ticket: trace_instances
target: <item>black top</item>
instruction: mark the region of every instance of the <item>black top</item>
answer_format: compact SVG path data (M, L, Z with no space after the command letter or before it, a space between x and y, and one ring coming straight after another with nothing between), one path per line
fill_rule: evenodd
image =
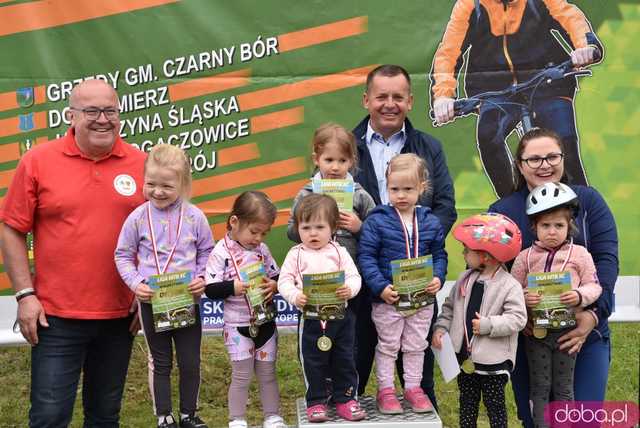
M476 317L476 312L480 313L480 310L484 294L484 282L480 280L476 280L472 286L465 316L465 323L469 341L471 341L473 336L472 322ZM476 371L494 372L501 370L506 370L511 371L513 367L511 361L505 360L506 361L496 364L483 364L475 363L475 367ZM469 354L467 348L466 340L457 356L458 362L461 363L468 358Z

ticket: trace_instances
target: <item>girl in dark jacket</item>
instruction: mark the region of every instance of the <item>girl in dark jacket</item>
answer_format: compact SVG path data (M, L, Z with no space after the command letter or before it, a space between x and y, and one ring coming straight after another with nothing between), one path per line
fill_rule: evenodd
M421 158L413 154L401 154L391 160L386 171L390 205L376 207L365 222L360 238L359 265L366 284L374 298L372 317L378 333L378 343L375 356L378 387L377 401L378 409L383 413L402 413L403 409L395 394L394 383L394 363L401 348L403 352L405 390L404 397L415 412L429 412L434 408L420 386L422 375L424 351L428 345L426 338L433 312L433 298L429 304L422 304L407 312L399 303L401 296L397 291L398 285L393 283L392 266L397 269L399 264L427 263L425 256L431 255L433 270L433 280L424 280L424 292L434 297L444 282L447 263L447 255L444 249L444 234L441 224L428 207L416 206L418 198L428 187L425 164Z

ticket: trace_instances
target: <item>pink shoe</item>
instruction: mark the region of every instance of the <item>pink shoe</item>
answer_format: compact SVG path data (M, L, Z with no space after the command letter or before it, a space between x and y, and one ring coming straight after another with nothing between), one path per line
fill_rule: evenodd
M404 390L404 396L405 400L409 403L412 408L414 412L418 413L433 412L433 406L429 399L424 392L420 386Z
M358 421L366 418L366 412L360 407L359 403L355 400L350 400L345 403L336 403L336 411L337 415L348 421Z
M378 391L376 399L379 412L383 414L399 414L403 413L403 409L399 401L396 396L394 387L387 387L389 388L384 388Z
M324 404L316 404L306 409L307 417L308 421L314 423L325 422L329 420L327 413L327 406Z

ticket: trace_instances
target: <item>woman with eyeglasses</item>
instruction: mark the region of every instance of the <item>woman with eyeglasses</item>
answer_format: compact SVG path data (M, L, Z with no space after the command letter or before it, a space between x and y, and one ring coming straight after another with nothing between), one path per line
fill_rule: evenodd
M610 358L610 333L607 320L613 309L614 288L618 273L618 241L615 220L607 204L598 191L590 187L570 185L578 197L579 208L576 220L578 231L574 238L574 243L586 247L593 257L602 293L596 302L577 316L578 327L559 338L560 348L571 354L578 352L574 376L574 390L575 400L604 401L606 391ZM498 200L489 207L489 211L503 214L514 220L522 230L523 248L531 246L535 239L526 211L526 199L532 189L543 184L553 182L571 182L564 169L564 149L561 138L554 132L548 129L536 128L524 134L518 145L515 157L514 173L516 185L513 193ZM529 383L528 366L523 344L523 335L531 334L531 329L527 328L520 334L515 369L512 375L512 380L519 418L525 427L533 427L529 404Z

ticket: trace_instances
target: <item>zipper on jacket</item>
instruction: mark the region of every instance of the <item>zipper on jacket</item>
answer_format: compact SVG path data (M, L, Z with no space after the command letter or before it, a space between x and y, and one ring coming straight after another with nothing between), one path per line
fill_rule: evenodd
M544 272L550 272L553 262L557 250L549 250L547 256L545 263Z
M518 83L513 63L507 48L507 31L508 27L507 10L508 7L506 3L503 3L504 18L503 45L503 52L508 65L510 70L512 74L512 79L514 85Z

